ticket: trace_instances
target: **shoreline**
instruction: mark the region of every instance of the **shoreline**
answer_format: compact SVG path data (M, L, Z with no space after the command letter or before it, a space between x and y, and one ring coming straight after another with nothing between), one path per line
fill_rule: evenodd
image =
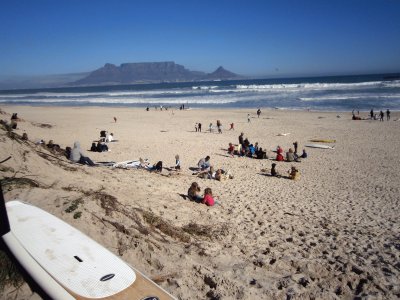
M192 107L186 108L182 111L200 110L211 111L242 111L248 113L250 109L256 116L256 110L259 108L263 111L283 111L292 112L331 113L349 113L351 116L351 110L319 110L313 109L291 108L285 108L258 107L253 107ZM10 108L14 107L18 108L19 107L44 108L48 109L55 108L73 108L77 109L79 108L118 109L123 108L128 109L145 110L147 106L146 105L140 106L118 105L54 105L36 104L38 105L26 104L5 104L1 103L0 107L10 107ZM174 111L180 111L179 106L168 106L168 110L165 110L165 106L163 104L163 111L169 112ZM155 111L155 105L150 106L147 107L151 108L149 112ZM369 113L370 110L359 110L360 113ZM394 113L400 112L400 110L391 109L390 111ZM159 105L157 105L157 111L159 111Z

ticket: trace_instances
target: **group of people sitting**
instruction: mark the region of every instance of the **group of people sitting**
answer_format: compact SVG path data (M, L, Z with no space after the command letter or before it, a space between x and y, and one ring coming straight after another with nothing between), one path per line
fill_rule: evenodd
M203 197L200 195L200 191L201 191L200 187L197 182L193 182L189 188L188 191L188 196L189 200L194 201L197 203L202 203L207 205L208 206L213 206L218 203L218 202L214 200L211 188L205 188Z
M289 174L287 178L293 180L298 180L300 177L300 173L298 169L294 166L292 166L290 170L287 173ZM271 176L280 178L281 177L282 177L280 173L276 170L276 163L272 163L271 170Z
M104 131L100 131L100 138L97 142L93 142L91 147L90 150L90 151L95 152L103 152L110 151L109 148L106 143L109 143L115 141L113 133L107 133L109 132L102 130Z
M229 143L228 152L233 158L235 156L233 155L243 156L260 159L268 159L268 157L265 151L260 147L259 146L257 141L254 145L246 138L244 138L244 133L242 132L239 137L239 143L236 147L233 143Z
M286 159L284 158L283 153L284 152L282 148L279 145L277 148L276 153L277 153L276 157L276 161L298 162L302 161L301 160L301 158L306 158L309 156L308 155L305 149L303 149L303 153L300 155L299 156L297 152L298 146L298 142L295 142L293 143L295 151L291 148L290 147L287 153L286 151Z
M195 172L191 175L196 175L200 178L207 179L215 179L219 181L221 181L227 179L231 179L234 177L233 176L228 169L228 171L226 171L222 169L216 169L212 166L210 164L210 156L206 156L205 158L201 158L198 163L198 168L197 172Z

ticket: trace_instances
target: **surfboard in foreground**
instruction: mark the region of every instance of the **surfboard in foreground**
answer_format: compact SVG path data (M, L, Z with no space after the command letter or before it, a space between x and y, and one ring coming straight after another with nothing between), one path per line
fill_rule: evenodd
M34 206L18 201L8 201L4 207L4 201L1 201L9 221L9 230L5 234L4 229L8 226L2 226L2 238L12 254L29 275L43 290L46 294L46 298L57 299L122 299L153 300L176 299L148 278L102 246L62 220Z
M315 148L326 149L334 149L334 146L330 146L322 144L306 144L305 147Z

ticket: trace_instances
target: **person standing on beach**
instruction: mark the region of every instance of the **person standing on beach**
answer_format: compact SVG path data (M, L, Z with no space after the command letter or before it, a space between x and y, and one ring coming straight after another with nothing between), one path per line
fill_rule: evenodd
M384 120L384 114L382 110L381 109L379 116L380 114L380 121L383 122Z
M234 123L231 123L230 125L230 129L228 130L234 130Z
M261 114L261 110L259 109L258 108L257 113L258 118L259 118Z
M198 123L195 123L195 131L198 132Z
M243 146L244 142L244 133L242 132L238 138L239 140L239 144Z
M249 124L250 122L250 114L247 114L247 118Z
M386 112L387 120L388 122L390 119L390 111L388 108Z
M297 154L298 147L298 143L296 140L293 144L294 148L294 154L298 155Z
M217 123L218 133L221 133L222 135L222 128L221 130L222 125L220 121L221 120L217 120Z
M374 113L373 109L371 109L370 113L371 121L374 117Z
M198 123L198 132L201 132L201 128L202 124L200 123Z

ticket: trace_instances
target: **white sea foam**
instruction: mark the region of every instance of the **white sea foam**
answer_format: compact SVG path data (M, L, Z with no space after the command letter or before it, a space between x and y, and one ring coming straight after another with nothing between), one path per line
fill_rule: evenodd
M313 90L336 89L350 89L360 87L377 87L385 83L381 81L376 81L374 82L347 83L310 83L288 84L278 84L256 85L236 85L236 89L257 90L293 90L291 89L300 90Z
M321 101L340 100L360 100L381 99L396 99L400 100L400 95L353 95L355 96L349 95L329 95L331 96L311 97L300 97L299 100L307 102L312 101Z

